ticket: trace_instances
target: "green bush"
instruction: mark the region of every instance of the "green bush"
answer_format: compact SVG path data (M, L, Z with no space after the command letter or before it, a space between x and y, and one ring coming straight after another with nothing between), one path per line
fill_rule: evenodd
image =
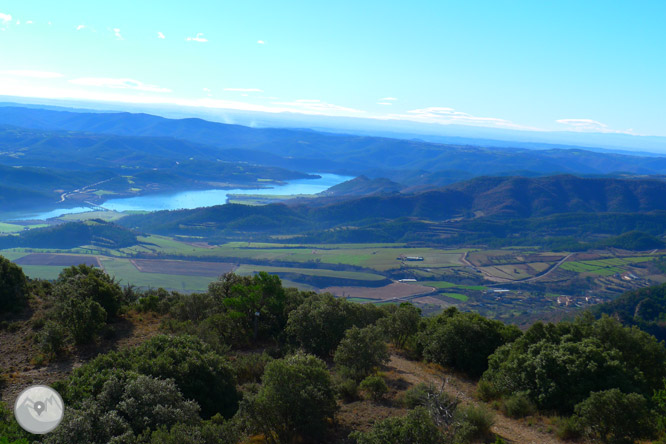
M482 406L468 405L459 407L455 413L455 442L466 443L486 439L492 435L491 430L494 423L494 415L486 408Z
M0 402L0 444L3 444L3 438L7 444L27 444L29 443L28 439L31 435L26 432L19 426L14 417L13 411L2 402Z
M236 422L231 420L218 423L211 421L205 421L200 424L192 425L180 423L175 425L170 429L164 426L153 432L150 437L150 444L227 444L240 442L242 436L240 428Z
M54 286L54 294L59 301L66 301L72 299L91 300L97 303L102 307L109 318L115 318L119 313L123 299L123 291L117 282L102 270L94 267L82 264L82 265L65 268L60 274Z
M508 416L514 418L522 418L534 414L536 411L536 407L529 398L527 394L523 392L518 392L508 397L503 400L502 409L503 413Z
M359 388L358 384L355 380L348 378L341 378L335 382L335 387L338 397L345 402L351 402L357 400L359 396L358 390Z
M329 358L336 349L348 329L354 326L361 328L374 323L386 314L371 304L358 304L337 298L329 294L310 296L297 308L290 313L286 326L285 332L293 343L307 352L323 358Z
M404 417L395 417L389 418L375 424L372 429L366 432L354 432L350 434L350 438L356 440L357 444L405 444L409 443L428 444L444 444L444 437L433 421L430 415L426 409L422 407L418 407L411 411Z
M324 362L312 355L299 353L285 358L272 361L266 366L261 387L256 395L247 394L241 405L241 412L254 432L262 433L266 436L275 436L279 442L289 443L301 438L305 442L319 442L326 432L329 423L337 409L334 390L329 373Z
M642 439L652 438L656 432L653 414L649 410L647 400L639 394L634 393L626 394L616 389L592 393L588 399L576 405L575 411L586 436L604 443L621 444L630 444Z
M344 375L359 381L372 373L375 369L388 361L390 356L388 350L383 334L380 328L376 326L369 326L362 329L354 326L345 332L344 336L335 352L334 361L340 372Z
M421 317L421 310L409 303L401 303L400 306L391 305L386 310L390 313L388 317L381 319L380 324L392 342L398 347L403 348L408 339L417 333Z
M381 375L371 375L362 380L359 386L359 388L366 392L372 400L376 402L381 400L388 391L388 387L384 379Z
M502 395L498 390L493 383L485 379L481 379L477 385L476 394L478 398L484 401L490 401L498 398Z
M28 295L28 281L21 268L4 257L0 256L0 312L17 311L27 305Z
M556 434L560 439L565 440L577 440L583 436L583 429L581 424L579 418L575 416L570 416L572 417L558 418L556 421Z
M586 315L573 322L562 322L555 324L536 323L517 341L499 348L489 359L489 368L482 378L504 395L523 391L541 409L557 411L563 414L571 414L575 405L588 398L590 393L616 388L626 392L636 392L645 396L651 396L653 391L661 387L662 379L666 374L666 349L651 336L635 328L624 327L615 320L605 317L597 321Z
M136 442L135 436L160 427L169 427L178 423L195 424L199 421L198 413L199 407L194 401L186 401L171 379L163 380L133 373L118 373L105 382L99 394L93 398L89 398L77 408L68 408L60 426L46 437L45 444L67 443L72 444L105 444L109 442Z
M431 389L429 386L424 383L420 383L416 385L411 387L402 394L401 401L402 405L407 408L412 409L418 406L423 406L425 403Z
M427 360L462 371L473 377L479 377L488 368L488 358L499 346L513 341L521 335L520 331L514 326L508 326L500 322L487 319L475 313L461 313L454 307L445 311L430 321L425 331L421 332L420 337L423 344L423 355Z
M103 307L97 302L91 299L81 299L73 297L60 302L57 309L57 316L73 339L76 344L83 344L91 342L95 340L106 325L107 314Z
M67 332L65 327L61 324L51 320L48 320L45 324L38 336L38 343L40 350L52 359L62 355L67 345Z
M216 353L206 344L197 338L190 336L173 336L159 335L134 348L120 350L101 355L76 369L69 378L54 385L68 405L76 407L92 396L96 396L101 390L105 382L118 372L129 371L161 379L169 378L174 380L176 385L186 398L196 401L201 408L202 416L207 419L219 412L226 417L232 417L238 408L238 394L236 390L236 382L233 370L226 359Z
M237 355L235 359L231 362L236 376L237 383L240 385L253 382L260 382L265 370L266 365L274 359L265 352L261 354L255 353Z

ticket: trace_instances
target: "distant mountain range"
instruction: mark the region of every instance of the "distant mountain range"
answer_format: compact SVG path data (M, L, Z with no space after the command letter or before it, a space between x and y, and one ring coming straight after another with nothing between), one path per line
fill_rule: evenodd
M360 226L399 219L410 219L437 222L444 222L460 219L473 220L481 218L506 219L527 219L563 214L647 214L666 210L666 181L649 179L581 178L573 176L554 176L539 178L507 177L483 177L435 190L411 194L392 193L363 197L351 197L346 200L322 206L302 204L291 206L276 204L258 207L227 205L190 210L165 211L122 218L119 223L127 227L168 234L192 234L209 230L295 232L312 229L324 229L340 226Z
M560 174L592 176L632 177L666 175L666 157L651 157L573 149L547 149L499 148L465 145L451 145L414 140L327 133L308 130L256 128L190 119L177 120L144 114L76 112L0 105L0 173L0 187L5 187L1 200L6 210L57 201L61 193L102 181L106 190L123 194L132 189L144 191L211 186L215 183L254 184L266 179L277 181L307 177L309 172L336 173L364 177L331 189L327 195L344 199L377 193L388 194L400 191L401 195L371 197L355 213L376 217L387 210L394 217L429 215L441 219L463 212L488 215L513 214L527 217L552 211L615 211L615 207L636 211L659 207L659 202L644 202L633 195L640 192L632 188L631 182L583 182L565 185L578 179L528 179ZM331 207L325 210L333 221L348 221L347 209ZM447 188L442 187L480 176L498 176L502 178L478 180ZM662 186L660 181L645 181L647 188ZM353 199L339 204L354 206ZM590 195L575 195L587 189ZM630 202L640 202L632 208Z
M533 149L584 148L592 151L601 150L623 151L627 154L655 155L654 153L666 154L666 136L642 136L611 132L605 133L566 131L534 131L450 124L434 124L403 120L391 120L351 117L337 117L291 113L278 113L202 108L188 108L166 105L122 104L118 103L63 100L33 99L0 97L5 102L0 105L16 106L17 102L34 104L30 105L21 104L17 106L57 110L71 110L78 112L80 108L105 111L118 110L153 114L178 119L187 118L195 116L210 121L236 124L257 128L309 128L317 131L405 139L417 139L437 143L491 147L507 147Z
M176 151L191 153L196 158L241 161L302 171L332 172L353 175L363 174L394 180L393 175L404 175L404 171L427 172L450 171L455 174L492 175L523 171L544 174L568 173L575 174L605 174L621 172L635 174L666 174L666 158L595 152L579 149L559 149L533 150L521 148L499 148L465 145L450 145L414 140L326 133L309 130L255 128L204 121L200 119L184 119L176 120L143 114L117 113L84 113L12 107L0 107L0 124L41 131L39 144L52 153L63 149L62 135L54 138L48 131L66 131L67 136L75 139L96 154L89 159L98 159L100 164L106 161L135 161L137 153L154 158L158 168L161 160L174 158L166 154ZM101 139L100 134L121 136L125 139ZM0 162L6 163L6 159L0 157ZM21 160L28 161L28 155Z

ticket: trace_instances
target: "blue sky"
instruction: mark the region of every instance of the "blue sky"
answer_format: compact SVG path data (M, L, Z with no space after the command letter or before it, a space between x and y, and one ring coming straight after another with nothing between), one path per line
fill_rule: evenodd
M278 112L282 111L445 124L452 123L516 129L597 131L666 136L666 1L531 1L343 1L207 1L173 2L141 0L111 2L6 0L0 2L0 95L100 100Z

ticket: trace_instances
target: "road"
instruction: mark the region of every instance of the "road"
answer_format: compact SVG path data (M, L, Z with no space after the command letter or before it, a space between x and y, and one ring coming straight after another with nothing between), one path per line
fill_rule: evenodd
M76 189L70 192L65 192L61 194L59 203L61 203L65 201L67 197L71 195L76 193L80 193L90 188L109 181L113 179L111 178L99 182L87 185L78 189Z
M472 268L476 271L482 274L489 279L499 283L522 283L534 281L538 279L542 278L548 275L557 269L562 264L576 253L570 253L563 258L554 265L548 269L543 272L531 277L520 279L514 280L502 278L493 275L479 268L474 265L467 259L468 255L468 252L465 252L461 257L461 262L468 266Z

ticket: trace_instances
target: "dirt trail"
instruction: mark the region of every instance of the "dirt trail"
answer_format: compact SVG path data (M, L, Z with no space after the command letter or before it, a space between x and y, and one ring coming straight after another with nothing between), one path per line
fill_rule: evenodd
M440 387L443 381L446 381L445 390L450 394L456 396L465 403L480 403L472 398L476 385L465 381L454 375L432 369L419 362L410 361L400 356L392 354L388 367L394 370L407 381L413 384L421 383L432 384L436 387ZM491 430L511 443L520 444L565 444L561 440L544 430L540 430L540 425L529 426L523 422L505 417L499 413L495 412L495 424Z

